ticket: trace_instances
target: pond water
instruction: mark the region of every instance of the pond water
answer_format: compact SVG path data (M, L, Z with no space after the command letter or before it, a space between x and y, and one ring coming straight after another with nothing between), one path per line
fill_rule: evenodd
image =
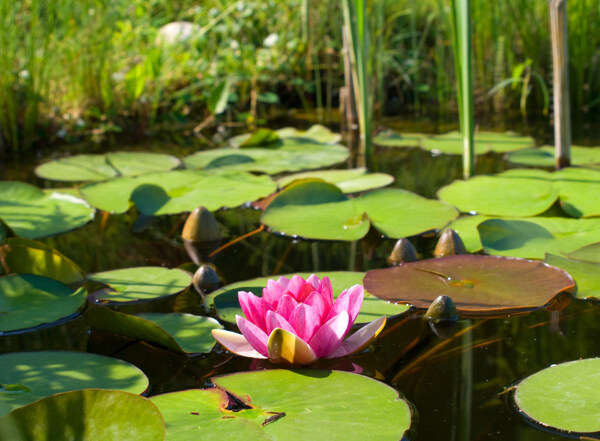
M505 390L518 381L552 364L600 355L600 307L574 299L563 311L540 311L523 316L493 319L461 319L451 337L442 340L417 314L405 314L392 319L369 350L341 361L320 362L314 367L358 372L393 386L415 407L417 416L410 439L425 441L438 440L559 440L565 437L545 432L528 424L512 407ZM207 386L214 375L273 367L268 363L233 356L220 349L195 357L189 357L135 340L91 329L81 315L57 326L30 333L0 337L0 353L28 350L55 349L86 351L120 358L139 366L150 378L149 396L169 391ZM141 221L133 208L127 214L99 217L77 231L41 240L74 260L87 272L146 265L161 265L173 268L189 261L180 238L185 215L164 216ZM214 263L223 282L230 283L262 276L295 272L347 270L362 271L384 267L394 243L372 232L359 243L302 241L261 232L225 249L217 255ZM418 149L378 149L374 168L395 177L394 187L404 188L432 198L438 188L460 178L461 158L451 156L435 156ZM206 314L198 294L189 290L175 296L143 304L116 307L122 312L187 312L200 315ZM225 230L224 243L259 227L259 211L244 207L215 212L216 219ZM42 157L32 160L16 159L2 164L3 179L20 179L44 186L52 185L32 176L33 165L61 153L44 152ZM148 151L168 151L180 157L196 149L195 145L155 142L134 147ZM505 170L509 165L498 155L490 154L478 158L477 174L496 173ZM436 237L420 237L412 242L424 258L431 257ZM121 145L110 149L132 149Z

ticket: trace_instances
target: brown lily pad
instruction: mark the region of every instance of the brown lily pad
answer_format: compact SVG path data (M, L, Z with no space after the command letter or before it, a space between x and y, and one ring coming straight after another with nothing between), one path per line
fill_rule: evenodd
M496 256L470 255L455 255L446 257L402 264L396 267L368 271L363 281L365 288L374 295L384 300L399 303L409 303L419 309L426 309L437 296L446 295L452 298L460 315L478 317L495 317L516 314L521 314L544 308L560 309L571 296L566 294L574 289L574 281L566 271L537 261Z

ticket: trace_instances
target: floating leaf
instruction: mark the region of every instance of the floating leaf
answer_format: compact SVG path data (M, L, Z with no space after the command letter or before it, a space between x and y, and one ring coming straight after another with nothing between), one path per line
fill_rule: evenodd
M230 89L230 84L229 80L225 80L216 85L211 91L207 101L207 106L211 114L216 115L221 114L226 109L227 103L229 97Z
M103 210L116 213L125 213L129 208L131 199L142 213L148 215L157 215L172 214L191 211L199 206L203 206L212 211L224 207L236 207L246 202L253 201L266 196L275 191L277 185L267 176L255 176L248 173L236 172L215 173L185 170L143 175L135 178L124 177L105 182L86 184L80 190L82 195L92 205Z
M582 439L584 435L593 433L594 439L600 431L600 419L598 401L598 390L600 390L600 358L594 358L573 361L551 366L536 373L526 378L515 387L514 401L524 416L542 425L543 429L553 428L557 430L565 431Z
M587 299L593 298L600 301L600 279L598 276L600 273L600 263L586 262L562 257L551 254L546 254L544 261L550 265L558 267L563 269L569 273L575 281L577 286L576 298Z
M83 287L75 292L65 285L55 280L32 274L14 274L0 277L0 333L10 331L20 330L53 323L58 320L72 315L84 305L87 294ZM6 382L0 379L1 384Z
M262 290L266 287L268 279L276 279L281 276L270 276L230 284L211 293L205 299L205 307L210 308L215 308L220 319L231 323L236 323L235 315L244 316L238 300L238 291L251 292L258 296L262 296ZM391 316L403 313L409 308L405 305L393 304L382 301L366 291L361 309L356 319L356 323L365 323L370 322L384 315ZM361 283L365 273L359 272L346 272L334 271L332 272L322 272L314 273L320 278L329 276L332 285L335 298L344 290ZM303 278L307 278L313 273L297 273ZM293 274L285 274L286 277L291 278Z
M133 440L160 441L165 440L165 423L158 409L149 399L128 392L90 389L62 393L48 397L20 408L0 418L0 439L19 441L56 441L91 440L129 441Z
M451 207L437 201L429 200L408 191L397 189L386 189L370 192L350 200L336 186L320 181L311 181L307 180L290 185L273 199L262 215L261 221L275 231L288 235L315 239L336 240L356 240L365 236L369 229L371 223L380 231L388 237L397 238L415 235L431 230L443 227L457 216L457 212Z
M566 168L553 173L553 178L555 185L559 190L561 206L566 213L575 217L588 217L600 215L600 170L596 170L579 168Z
M287 171L291 172L303 170L315 169L330 166L346 160L349 154L346 148L338 144L326 144L303 138L283 138L279 144L269 148L248 147L243 149L223 148L198 152L183 159L186 167L192 169L215 169L239 171L248 171L275 174Z
M581 261L589 262L600 263L600 242L585 246L568 254L569 258Z
M392 130L386 130L376 135L373 139L373 143L379 146L388 147L413 147L420 146L422 141L427 136L419 133L403 133L401 134Z
M346 372L309 370L305 371L276 370L232 374L211 379L217 388L202 390L190 390L155 396L151 398L160 410L166 421L169 441L187 441L198 438L207 441L229 439L268 440L310 440L347 441L372 439L396 441L401 440L410 427L411 421L410 407L393 388L370 378ZM242 409L227 410L229 399L227 394L231 394L246 405Z
M344 194L352 193L375 189L388 185L394 181L393 177L384 173L367 173L366 168L357 168L359 169L339 170L324 170L298 173L286 176L278 179L277 183L279 187L284 187L296 180L309 179L320 179L324 181L336 185Z
M483 247L485 252L489 254L537 259L543 259L546 253L560 255L572 252L586 245L600 241L600 219L573 219L553 217L532 217L521 219L490 219L478 224L478 229Z
M97 298L117 302L124 302L144 300L152 300L161 297L176 294L189 287L192 277L189 272L178 269L170 269L162 267L151 267L140 267L121 269L97 273L87 276L89 280L99 282L109 286L114 291L104 291L97 296Z
M42 178L59 181L95 181L104 180L120 176L136 176L146 173L164 171L179 167L180 160L170 155L145 152L113 152L108 154L93 155L89 154L72 156L48 162L37 167L35 173Z
M493 152L502 153L532 147L535 143L532 137L520 136L509 132L505 133L487 132L477 132L474 137L476 154L485 154L489 152ZM424 149L438 153L458 155L462 154L464 149L462 134L456 130L442 135L434 136L423 139L421 146Z
M482 222L491 218L483 215L468 215L466 216L462 216L449 223L443 231L449 229L453 229L461 238L468 253L475 253L482 250L482 246L477 226Z
M521 259L476 255L455 255L407 263L395 267L368 271L364 279L365 288L374 295L386 301L408 303L419 309L427 309L438 296L447 295L453 300L460 314L466 316L501 316L518 313L524 313L551 306L559 300L558 295L563 292L574 288L574 283L570 276L564 271L539 262Z
M260 128L253 133L250 133L238 135L229 139L228 142L235 147L241 148L254 147L272 147L277 145L281 145L280 138L276 132L270 129L264 128Z
M192 353L209 352L216 342L211 334L211 330L224 328L213 318L183 313L148 313L133 315L126 314L103 307L93 307L86 311L86 318L92 326L122 335L160 345L175 351Z
M17 235L32 239L56 235L82 226L89 222L94 216L94 211L84 200L61 193L45 193L39 188L29 184L11 181L1 181L0 186L0 217Z
M19 384L28 388L30 392L15 394L0 394L0 415L4 415L12 410L42 398L61 392L91 388L113 389L126 391L138 394L144 391L148 386L148 379L137 367L120 360L95 354L79 352L55 351L39 351L35 352L22 352L0 355L0 384Z
M552 206L558 196L558 190L553 186L551 181L531 176L519 176L508 174L501 174L492 176L477 176L466 181L458 180L438 191L438 197L446 203L454 205L463 213L475 212L482 215L523 217L532 216L542 213ZM550 173L545 172L549 178Z
M555 148L552 146L541 146L543 147L520 150L508 153L507 157L510 163L522 165L541 167L554 167L556 162L555 157ZM573 145L570 147L571 161L571 165L583 166L587 166L600 164L600 147L585 147Z
M83 277L81 268L74 262L56 250L40 242L22 238L9 238L1 247L4 255L5 263L11 273L28 273L40 275L52 278L66 284L82 281Z
M306 138L320 143L329 144L334 144L338 143L342 140L342 136L338 133L334 133L324 126L319 124L311 126L307 131L302 131L292 127L286 127L275 131L280 138Z

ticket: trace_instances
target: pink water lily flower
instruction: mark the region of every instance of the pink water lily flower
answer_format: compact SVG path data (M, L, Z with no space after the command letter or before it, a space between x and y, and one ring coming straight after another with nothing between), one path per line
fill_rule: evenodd
M385 315L365 326L344 340L355 320L362 306L364 290L360 284L343 291L334 301L332 286L328 276L321 279L313 274L306 280L296 274L290 279L281 276L277 281L269 280L261 298L249 292L239 291L238 298L242 309L246 317L236 316L236 321L242 335L221 329L212 331L214 338L229 351L242 356L254 358L267 358L277 363L309 364L320 358L332 358L341 357L363 349L372 341L383 328L386 320Z

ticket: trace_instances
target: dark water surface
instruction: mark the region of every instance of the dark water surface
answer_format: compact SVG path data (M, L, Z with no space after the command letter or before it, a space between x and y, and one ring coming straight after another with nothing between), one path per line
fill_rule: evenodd
M402 315L391 320L370 350L344 360L319 362L315 368L352 370L390 384L413 404L416 410L413 439L423 441L509 440L536 441L563 440L567 437L545 432L526 423L512 408L507 388L525 377L553 364L575 359L600 356L600 307L575 299L567 308L559 312L540 311L525 316L494 319L463 319L458 323L453 336L441 340L417 314ZM0 353L28 350L55 349L88 351L124 359L142 368L151 380L150 394L206 386L211 376L248 370L275 367L268 363L234 357L221 350L191 358L138 341L90 329L81 316L61 325L26 334L0 337ZM83 228L63 235L43 240L80 264L86 273L133 266L156 265L176 267L189 261L179 237L186 216L163 216L143 225L137 223L137 214L133 208L128 214L96 219ZM228 283L266 275L305 271L366 270L383 267L394 243L372 232L355 246L344 242L310 242L275 236L262 232L240 242L218 254L214 262L224 283ZM396 180L393 186L408 189L432 198L438 188L461 177L461 157L435 156L418 149L378 149L374 169L394 175ZM140 305L118 307L122 312L173 311L206 314L200 296L191 289L176 296ZM224 231L224 242L257 229L260 213L249 208L221 210L215 214ZM45 151L37 158L14 158L3 162L0 171L1 178L24 180L44 187L59 186L34 178L33 168L38 163L61 155L60 151ZM154 142L134 147L139 150L166 151L181 157L200 148L196 143ZM500 155L478 157L477 170L479 174L499 172L509 167ZM436 237L423 237L412 241L424 258L430 257ZM537 131L548 134L542 129L530 129L542 143ZM133 147L120 145L110 148L129 150Z

